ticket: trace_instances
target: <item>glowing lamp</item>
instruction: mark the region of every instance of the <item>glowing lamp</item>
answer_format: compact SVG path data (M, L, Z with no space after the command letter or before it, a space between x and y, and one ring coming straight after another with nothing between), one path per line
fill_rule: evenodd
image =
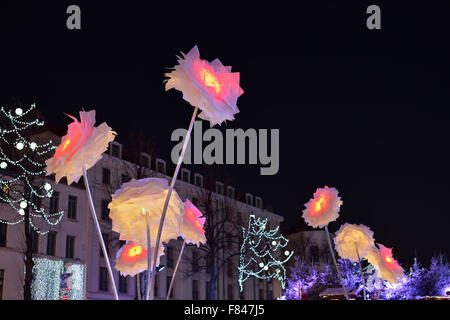
M259 263L259 267L263 268L264 267L264 263Z
M239 85L240 79L239 73L235 72L231 72L231 67L224 66L218 58L211 62L200 59L199 48L195 46L186 54L182 53L183 57L178 59L178 64L174 67L172 72L166 74L166 91L175 88L183 93L183 99L190 103L193 107L198 107L202 112L199 116L199 118L209 121L211 125L220 124L224 121L229 120L234 120L234 114L239 112L236 104L238 98L243 92Z
M16 147L18 150L22 150L24 148L24 144L22 142L18 142L16 145Z
M35 150L37 146L36 142L31 142L30 144L30 148L34 151Z
M46 191L50 191L52 187L51 186L48 182L44 184L44 188Z
M3 161L3 162L0 163L0 167L1 169L5 169L7 167L7 163Z
M25 216L25 211L23 209L19 209L18 212L19 214L23 216L24 214Z
M23 110L20 108L16 108L15 111L16 115L20 116L21 115L23 114Z
M23 209L25 209L27 206L27 202L25 201L21 201L20 203L20 207Z
M326 186L323 188L318 188L314 194L313 193L313 198L309 200L309 202L305 204L305 208L302 216L307 224L315 228L319 227L320 228L327 226L330 222L334 221L338 218L339 214L340 207L342 203L341 199L338 195L338 191L334 188L330 188Z

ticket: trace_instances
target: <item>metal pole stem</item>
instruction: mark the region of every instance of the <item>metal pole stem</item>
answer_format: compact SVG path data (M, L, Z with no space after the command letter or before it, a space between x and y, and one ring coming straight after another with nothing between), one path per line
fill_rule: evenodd
M178 269L179 264L181 260L182 255L185 247L185 240L184 240L182 245L180 253L175 267L172 277L169 289L167 295L166 300L168 300L170 296L175 279L176 274Z
M362 277L363 287L363 299L366 300L366 293L365 280L363 271L359 254L356 244L355 243L355 247L358 259L359 264Z
M166 198L158 230L155 246L155 253L153 261L152 271L151 278L151 287L152 289L150 295L153 300L153 292L155 272L156 268L156 264L163 226L166 213L170 199L176 180L179 171L182 163L183 159L188 143L191 133L196 116L198 111L198 107L195 107L190 123L183 145L182 149L174 174L172 178Z
M338 275L342 288L343 288L346 299L349 300L349 298L343 281L337 264L333 249L331 245L331 242L329 232L327 226L325 226L325 228L327 235L327 239L328 243L331 253L334 264L337 271Z
M90 190L89 185L86 168L83 163L82 169L83 167L84 182L89 202L91 210L91 212L95 227L102 250L109 275L111 280L111 284L115 300L119 300L114 278L108 255L103 238L94 206L92 196Z
M151 276L150 278L151 272L151 244L150 225L150 221L149 214L146 213L144 208L142 213L146 214L147 232L147 248L148 252L147 269L147 281L146 296L146 300L149 300L150 296L150 282Z

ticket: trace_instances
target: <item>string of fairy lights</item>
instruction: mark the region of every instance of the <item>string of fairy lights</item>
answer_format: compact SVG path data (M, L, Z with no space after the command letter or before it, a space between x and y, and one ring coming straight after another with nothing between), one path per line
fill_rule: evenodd
M284 265L292 256L294 252L287 250L281 253L279 258L275 258L272 253L278 252L286 247L290 241L280 234L278 236L279 226L272 230L266 231L266 228L268 220L259 218L256 219L254 215L250 215L249 220L249 224L247 229L243 228L243 242L240 250L239 281L240 291L243 292L243 284L251 276L264 280L276 278L280 281L284 290L286 279L286 269ZM250 258L246 262L246 256Z
M17 212L18 216L9 221L0 218L0 223L11 225L16 225L24 221L25 211L28 207L29 213L29 222L34 231L40 234L45 234L49 231L42 231L36 224L35 219L44 219L47 224L53 226L58 224L64 215L64 211L52 213L46 213L45 208L40 205L42 199L51 198L53 193L52 186L41 177L45 174L45 163L33 160L29 155L41 157L56 149L51 140L45 143L41 144L35 141L29 141L36 136L30 135L30 140L26 138L26 130L34 126L40 127L44 125L44 121L37 119L30 121L26 121L24 117L35 109L36 105L32 104L26 111L19 107L8 111L3 107L0 108L0 116L6 117L10 124L10 128L6 128L0 127L0 168L4 171L0 179L0 201L7 203ZM11 150L15 149L17 158L13 158L5 152L5 147ZM31 182L36 182L40 179L38 187ZM29 194L27 196L23 190L28 190Z

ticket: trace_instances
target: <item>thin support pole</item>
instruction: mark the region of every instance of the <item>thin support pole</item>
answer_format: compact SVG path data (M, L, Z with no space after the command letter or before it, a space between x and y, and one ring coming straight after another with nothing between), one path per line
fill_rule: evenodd
M379 284L379 288L377 296L377 300L379 300L382 286L382 279L380 278Z
M178 257L178 259L174 270L169 288L166 299L167 300L169 299L173 286L178 268L185 246L186 241L184 240L181 248L180 253Z
M358 259L360 269L362 278L363 290L363 300L366 300L366 291L365 280L363 271L361 263L361 261L358 250L356 245L355 243L355 247Z
M152 300L153 298L154 279L156 272L156 264L161 237L162 231L167 210L170 199L176 180L179 171L181 166L188 143L192 130L195 119L198 111L198 107L195 107L185 139L183 145L174 174L172 178L166 198L161 217L157 235L155 246L155 253L153 261L151 277L151 290L150 295Z
M104 258L111 281L111 285L112 287L115 300L119 300L114 278L107 251L101 231L98 220L93 202L92 196L90 190L89 185L86 168L83 163L82 169L83 167L84 182L89 202L91 210L90 209L91 213L97 233L99 241L100 242Z
M144 208L142 213L146 214L147 234L147 249L148 253L147 268L147 279L146 296L145 300L149 300L150 296L150 282L151 276L150 278L151 272L151 244L150 225L150 221L149 214L146 213Z
M329 232L327 226L325 226L325 230L327 235L327 239L329 247L335 267L337 271L338 275L342 288L343 288L346 299L349 300L348 294L341 276L336 260L333 249L331 245L331 242Z
M137 283L137 299L140 300L141 300L141 296L140 283L141 279L140 274L141 273L137 274L136 285Z

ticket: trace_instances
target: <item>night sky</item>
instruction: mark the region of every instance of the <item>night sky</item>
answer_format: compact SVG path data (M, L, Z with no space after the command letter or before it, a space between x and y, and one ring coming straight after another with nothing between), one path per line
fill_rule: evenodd
M239 113L234 121L222 125L220 129L233 128L280 128L280 167L277 176L260 176L260 165L217 165L212 168L219 180L231 175L237 190L261 196L265 205L286 218L289 227L302 220L301 211L317 187L337 187L344 202L339 219L328 226L333 233L345 222L367 224L374 232L376 241L394 249L394 255L405 266L410 266L415 253L424 264L435 253L449 253L450 199L450 103L448 2L413 4L409 2L386 3L377 1L355 4L340 1L318 2L289 6L280 2L247 6L226 1L202 4L165 2L159 4L128 1L96 3L73 1L36 4L2 1L0 8L0 105L9 106L13 97L19 96L26 105L35 102L48 122L64 126L70 121L62 112L77 115L81 108L97 110L97 123L105 121L119 134L117 140L125 143L130 130L142 130L158 147L159 156L168 160L174 143L169 140L173 129L187 128L193 109L176 90L164 92L163 79L167 68L176 64L176 53L187 52L197 43L202 58L210 61L217 58L241 74L241 86L245 92L238 100ZM71 4L80 4L82 29L74 32L66 28L66 7ZM380 4L382 29L373 31L366 29L366 7L371 4Z

